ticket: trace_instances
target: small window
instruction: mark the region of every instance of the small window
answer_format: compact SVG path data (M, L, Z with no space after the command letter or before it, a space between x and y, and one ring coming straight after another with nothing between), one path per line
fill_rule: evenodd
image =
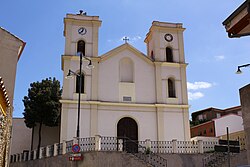
M206 135L206 129L205 129L203 134Z
M166 61L169 62L173 62L173 56L172 49L168 47L166 49Z
M79 88L80 82L80 76L77 76L76 79L76 93L79 93L80 91L80 86ZM81 83L82 81L81 86L81 93L84 93L84 77L85 79L84 74L80 75L82 76L82 80Z
M77 42L77 54L79 52L83 53L84 56L85 54L85 42L82 40L81 40Z
M123 96L123 101L131 102L132 100L132 98L128 96Z
M176 97L175 92L175 84L174 79L168 79L168 97L173 98L175 98Z

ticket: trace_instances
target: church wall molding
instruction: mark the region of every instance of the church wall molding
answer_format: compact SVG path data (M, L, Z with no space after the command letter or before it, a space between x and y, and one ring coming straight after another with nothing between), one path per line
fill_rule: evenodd
M134 107L140 107L161 108L174 108L187 109L191 106L188 105L182 104L151 104L135 103L119 103L109 102L93 101L81 101L81 104L97 105L110 106L117 106ZM66 104L76 104L79 102L76 100L60 100L61 103Z

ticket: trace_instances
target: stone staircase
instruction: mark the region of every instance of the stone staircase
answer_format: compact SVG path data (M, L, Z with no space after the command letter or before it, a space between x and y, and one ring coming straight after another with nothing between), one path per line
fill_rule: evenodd
M216 152L214 153L213 153L203 159L203 167L220 167L227 159L227 154L223 153L220 153Z
M134 141L130 139L125 137L121 138L123 139L124 146L126 146L123 149L126 153L130 154L147 164L152 166L153 167L167 167L167 160L163 158L157 154L154 153L150 151L151 150L147 148L138 144L138 141ZM126 148L129 144L130 147ZM135 147L132 146L134 145ZM133 150L134 149L136 150Z
M216 152L209 155L204 158L203 159L203 167L228 167L228 154L226 153L216 153ZM239 154L237 153L233 153L235 154L230 153L230 166L234 167L235 166L242 165L246 165L247 163L246 150L243 151L242 150Z

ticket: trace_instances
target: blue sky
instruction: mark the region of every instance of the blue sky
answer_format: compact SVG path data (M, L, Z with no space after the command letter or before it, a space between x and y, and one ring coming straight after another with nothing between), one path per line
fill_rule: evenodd
M102 21L102 25L99 32L99 55L104 53L124 43L122 42L121 37L126 36L130 37L130 44L146 54L146 46L143 40L151 25L152 21L179 22L187 29L184 33L184 42L186 62L189 64L187 68L187 76L189 96L190 112L210 107L226 108L238 105L240 104L238 89L249 82L250 68L243 69L243 75L236 75L235 72L238 65L249 63L249 59L250 51L249 47L250 41L249 37L233 39L228 38L222 23L244 0L217 0L203 1L193 0L185 1L177 0L173 1L167 0L156 0L152 1L144 0L122 0L118 1L110 0L101 1L93 0L65 0L61 1L57 0L49 1L50 0L36 1L32 0L18 1L9 0L1 2L0 11L0 26L6 29L24 40L27 44L21 57L18 63L14 101L14 117L22 117L23 107L22 99L26 95L30 82L39 81L47 77L55 77L62 82L61 60L61 56L64 52L63 19L67 13L77 13L81 9L87 12L88 15L98 15Z

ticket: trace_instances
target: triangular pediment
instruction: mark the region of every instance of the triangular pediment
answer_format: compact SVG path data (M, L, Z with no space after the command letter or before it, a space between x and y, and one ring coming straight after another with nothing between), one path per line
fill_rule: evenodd
M104 61L111 58L116 55L117 55L122 52L126 50L129 50L130 51L143 60L150 64L153 64L152 60L147 57L146 55L135 48L131 45L127 43L124 44L119 46L104 54L100 56L102 62L103 61Z

